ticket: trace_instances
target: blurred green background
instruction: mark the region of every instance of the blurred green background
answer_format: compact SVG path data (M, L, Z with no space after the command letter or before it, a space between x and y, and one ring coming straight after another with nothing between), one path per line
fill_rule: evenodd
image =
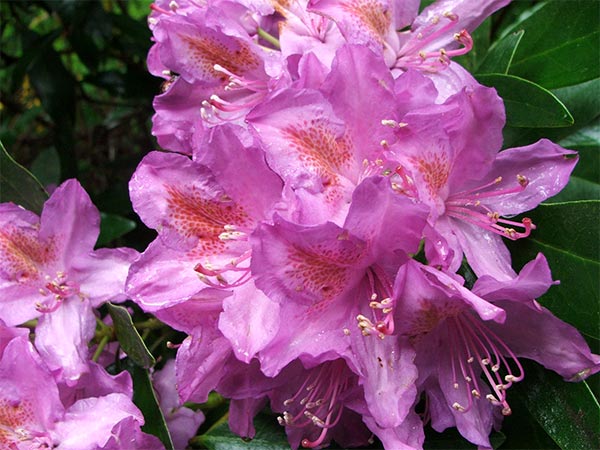
M152 99L160 90L160 80L147 73L145 59L151 44L151 33L145 22L151 0L97 0L7 1L0 1L1 34L0 57L0 138L9 153L20 163L31 170L44 186L51 187L68 178L77 177L103 214L103 228L113 228L113 234L104 237L105 243L136 226L127 191L128 180L144 154L157 146L151 134ZM127 244L142 249L150 241L144 226L128 235Z

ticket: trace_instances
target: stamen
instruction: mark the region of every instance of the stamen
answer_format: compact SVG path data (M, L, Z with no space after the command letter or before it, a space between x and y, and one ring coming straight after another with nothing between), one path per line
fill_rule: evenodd
M529 217L523 218L520 223L502 218L497 211L493 211L481 203L481 199L522 192L527 186L529 182L525 176L519 174L516 176L518 185L514 187L496 190L486 190L491 187L498 184L502 181L502 177L498 177L491 182L475 188L454 194L447 199L446 204L446 211L448 216L456 218L480 227L484 229L500 235L512 240L523 238L529 236L532 230L536 228Z

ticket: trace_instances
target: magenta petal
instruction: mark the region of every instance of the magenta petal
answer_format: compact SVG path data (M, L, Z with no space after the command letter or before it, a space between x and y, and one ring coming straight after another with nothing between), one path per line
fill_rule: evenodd
M321 89L325 96L331 104L336 115L344 120L352 137L356 154L356 159L360 161L366 159L373 160L379 157L381 150L380 141L389 140L392 131L389 127L385 127L381 124L382 120L392 118L395 110L398 106L394 100L394 81L389 70L382 59L364 46L346 45L338 50L331 71ZM365 71L366 66L369 70Z
M111 430L121 421L132 418L136 421L138 426L144 423L143 416L128 396L113 393L103 397L93 397L80 400L76 402L66 411L64 420L57 425L57 432L61 437L60 448L67 450L95 450L107 444L112 435ZM83 434L82 430L87 430Z
M414 253L418 250L427 218L428 208L423 205L414 202L406 196L399 195L392 190L387 177L371 177L364 180L355 190L352 199L352 203L344 227L353 235L369 243L370 249L378 264L382 264L391 256L407 253Z
M370 336L364 336L356 329L351 332L352 353L347 359L355 366L360 378L359 383L363 385L365 398L370 413L379 427L390 428L400 426L405 419L415 401L417 392L416 385L417 375L417 369L414 363L415 353L413 349L401 340L388 337L381 339L374 335Z
M502 215L515 215L534 208L543 201L559 193L566 186L570 175L578 160L577 153L563 148L547 139L543 139L528 146L510 149L500 152L490 170L490 178L502 177L502 183L495 189L502 189L504 181L508 187L517 185L517 176L523 176L527 179L528 183L524 190L515 194L508 194L491 197L486 203Z
M409 411L404 421L396 427L386 428L380 427L372 417L367 416L363 416L363 420L369 428L381 441L386 449L403 450L415 450L423 447L425 437L422 420L414 411Z
M453 34L463 29L471 32L490 15L497 10L508 4L512 0L479 0L475 2L468 0L438 0L423 10L413 23L412 28L416 33L421 28L427 26L435 17L439 17L446 13L452 13L459 17L454 28L439 39L431 43L430 46L436 48L452 48L453 44L452 39Z
M6 346L0 360L0 401L3 403L3 438L7 436L4 431L8 427L8 439L12 433L11 427L19 427L29 434L40 437L40 444L45 436L50 447L55 442L48 436L54 427L54 423L62 418L64 408L60 401L57 387L52 375L43 363L35 351L27 336L20 336L11 340ZM15 408L9 408L8 404ZM3 439L3 443L8 443Z
M514 278L516 274L512 268L510 254L504 242L502 237L497 234L484 230L477 226L459 220L449 219L454 227L455 234L468 261L471 267L477 276L489 275L498 280L506 281Z
M229 425L232 432L243 438L248 438L252 439L255 435L256 431L253 422L253 420L256 415L266 404L266 398L264 397L256 398L232 399L230 403L229 414Z
M490 329L499 335L509 348L518 356L533 359L548 369L556 372L568 381L579 381L600 371L600 355L592 354L588 345L577 329L559 319L546 309L534 310L523 304L508 300L495 302L507 311L507 319L501 328L491 322L487 324Z
M219 320L219 328L228 339L237 358L244 362L249 363L252 358L273 339L279 328L280 322L279 305L256 288L251 281L235 289L232 296L225 299L223 303L223 311Z
M63 380L69 385L76 383L81 374L88 371L88 344L94 335L96 324L95 318L89 301L70 298L54 312L42 315L36 328L35 344L42 357L50 369L57 374L57 378ZM61 338L57 339L60 334Z
M62 263L63 267L69 267L72 260L77 258L81 254L92 250L96 242L99 232L100 217L98 211L92 203L88 195L76 180L67 180L55 190L45 204L41 216L41 224L39 233L40 239L51 238L57 239L57 246L61 249Z
M217 330L205 327L185 339L178 351L176 361L176 369L178 392L183 402L190 401L198 403L202 403L207 401L209 393L214 390L223 374L222 370L226 362L232 353L229 343Z
M107 301L122 301L126 299L125 292L125 281L127 277L130 265L138 256L137 251L127 248L119 248L115 249L100 249L93 252L84 258L80 258L74 261L70 273L78 281L81 293L89 298L93 306L97 307Z
M138 260L131 265L126 285L127 293L131 298L146 311L154 311L166 308L189 299L198 294L209 287L200 281L194 269L197 262L197 256L173 250L164 246L160 239L156 239L148 247Z
M476 282L473 288L473 292L489 301L502 300L508 300L521 302L527 304L536 309L539 309L539 304L534 300L543 295L548 290L550 286L557 283L552 280L551 272L546 259L543 254L539 253L536 258L525 265L516 278L504 281L499 281L488 275L481 276Z

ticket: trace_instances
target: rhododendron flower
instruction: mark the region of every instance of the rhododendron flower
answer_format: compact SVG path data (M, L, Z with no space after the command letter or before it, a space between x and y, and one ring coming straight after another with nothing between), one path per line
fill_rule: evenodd
M159 139L160 144L172 150L190 153L190 139L195 134L202 134L206 126L232 121L242 125L246 113L254 106L262 102L271 90L281 83L289 83L280 53L257 44L240 21L242 5L232 2L223 2L202 7L166 10L155 4L154 9L160 13L152 17L155 44L148 57L148 65L152 73L167 78L166 92L154 99L155 113L153 132ZM236 14L228 14L228 9L233 9Z
M455 272L460 265L464 254L477 276L488 275L505 280L515 276L503 238L514 240L528 236L535 226L527 217L518 222L509 218L534 208L542 201L557 194L566 185L577 160L576 153L565 149L545 139L529 146L499 151L502 140L501 130L504 120L502 104L492 89L480 87L465 90L449 98L444 104L411 112L402 117L402 124L396 127L398 141L390 146L390 159L396 159L399 163L391 179L393 189L401 195L417 199L430 207L429 226L426 230L426 252L430 264L444 266Z
M506 281L499 281L489 276L483 277L475 283L472 293L463 287L460 280L411 260L400 268L395 284L398 320L396 329L398 334L409 338L416 351L415 363L419 369L418 387L427 394L428 415L435 430L441 431L450 426L456 426L463 436L477 445L491 447L488 437L492 427L499 424L499 417L512 413L507 395L512 384L521 381L525 374L519 358L532 358L570 381L579 381L600 370L600 356L592 354L584 339L574 328L555 317L547 310L535 302L535 298L541 295L553 284L547 262L541 254L525 266L516 278Z
M59 388L51 372L34 349L26 334L21 334L4 344L0 362L0 409L1 425L0 442L3 448L27 449L36 448L57 448L69 450L122 449L157 449L162 447L156 438L143 434L139 428L144 422L142 414L132 402L130 388L128 395L111 391L103 395L81 398L67 405L62 404Z
M156 391L161 410L162 410L175 449L182 449L186 447L189 439L195 435L197 429L204 420L204 416L202 411L194 411L184 406L180 400L176 388L175 360L169 360L161 370L154 373L153 378L153 385Z
M76 380L80 373L86 370L87 344L93 336L95 328L95 320L92 309L109 300L124 300L124 281L130 264L138 254L133 250L124 248L93 250L99 231L100 216L88 196L76 180L68 180L56 189L44 205L41 217L10 203L0 204L0 295L1 299L0 318L9 325L17 325L29 320L40 317L36 329L36 346L52 370L61 371L65 379ZM55 339L59 333L62 337Z
M154 152L146 156L131 179L130 188L133 205L144 222L159 231L159 235L132 267L127 283L128 292L135 302L179 330L193 330L189 315L181 311L194 310L199 301L206 310L223 312L222 330L235 342L234 348L242 359L249 360L278 327L278 315L269 315L263 327L250 326L249 318L259 314L263 308L272 310L278 306L254 287L250 271L251 249L248 237L261 220L269 218L280 200L282 182L266 165L262 151L259 146L242 144L235 133L237 128L224 126L212 130L208 148L201 156L202 165L182 155ZM237 318L240 313L244 319L241 327Z

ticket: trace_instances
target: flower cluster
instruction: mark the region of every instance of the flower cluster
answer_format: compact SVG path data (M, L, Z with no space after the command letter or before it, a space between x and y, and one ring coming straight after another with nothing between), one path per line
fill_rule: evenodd
M184 401L204 402L213 389L230 400L230 428L240 436L253 437L252 417L269 401L293 447L324 447L333 439L343 446L365 446L374 433L387 448L422 447L424 422L439 431L455 426L471 443L490 448L489 434L511 410L507 392L525 376L520 358L531 358L573 382L600 370L600 358L592 354L581 336L535 301L555 283L543 254L515 273L504 240L526 238L536 227L529 218L513 219L559 192L566 184L578 156L546 140L501 152L504 105L493 89L482 86L451 58L472 48L471 30L508 1L438 1L418 14L419 1L351 0L230 1L156 0L149 21L155 39L147 61L151 72L165 78L164 92L155 98L154 134L166 152L152 152L143 159L129 184L132 204L144 223L159 234L130 269L125 292L146 311L189 336L178 350L176 366L179 393ZM468 264L478 279L469 289L458 272Z
M96 309L107 301L121 301L125 299L124 286L130 264L139 256L135 250L125 248L93 250L99 231L99 213L77 181L69 180L57 188L45 204L40 217L11 203L0 204L0 294L2 301L0 312L0 447L10 449L29 449L58 448L67 450L124 449L157 449L164 448L158 439L141 431L145 418L132 401L132 379L127 371L112 376L103 368L116 358L107 347L89 347L98 325L103 326ZM160 406L171 409L172 395L166 387L159 386L159 379L175 379L166 366L164 370L156 373L158 393L164 398ZM186 441L195 431L193 426L183 434L173 433ZM173 419L190 415L191 411L173 411ZM193 415L192 421L196 428L202 419L201 413ZM33 344L28 337L31 330L35 336Z
M333 440L343 446L366 446L376 436L386 448L422 448L426 423L439 432L452 426L478 447L491 447L489 435L511 411L509 389L525 377L521 358L532 359L572 382L600 371L600 361L576 329L558 319L536 301L555 283L542 253L516 273L505 241L525 238L537 228L530 218L515 219L565 187L578 155L544 139L528 146L501 151L505 108L495 90L481 85L452 58L472 49L471 31L510 0L438 0L420 13L418 0L155 0L149 20L154 42L147 58L150 72L164 79L163 92L154 99L153 133L164 151L149 152L138 166L129 184L132 205L142 221L158 235L141 255L130 249L95 249L100 215L76 180L67 181L50 196L40 217L13 204L0 204L0 403L0 443L9 448L162 448L159 440L139 430L144 418L131 400L132 388L128 372L110 376L96 361L108 358L106 347L90 357L89 344L102 321L97 309L107 301L133 300L141 309L188 336L154 379L176 448L183 448L204 418L180 405L184 402L204 403L213 390L229 400L230 430L247 439L254 437L253 417L268 403L287 434L291 447L323 448ZM21 325L26 323L36 332L33 345ZM474 283L464 281L465 269L476 276ZM86 426L92 431L83 435L72 430Z

